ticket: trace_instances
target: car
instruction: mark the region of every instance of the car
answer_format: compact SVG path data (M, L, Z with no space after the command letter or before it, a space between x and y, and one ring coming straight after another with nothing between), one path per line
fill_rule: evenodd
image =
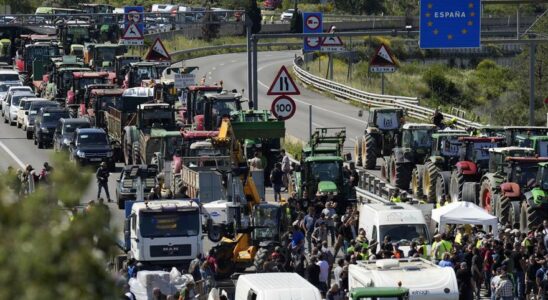
M4 123L8 123L12 126L15 125L19 108L19 105L22 98L35 97L35 93L30 93L27 91L17 92L8 94L6 101L3 105L4 117Z
M13 83L15 84L9 86L7 90L7 91L2 99L2 103L1 107L2 107L1 115L4 116L5 114L4 107L6 107L6 102L9 95L14 93L18 91L21 92L26 91L30 93L32 93L33 92L30 86L23 86L22 83L18 84Z
M74 136L74 132L79 128L87 128L91 127L89 119L85 118L71 118L67 119L63 118L64 119L60 119L55 130L53 140L53 147L56 152L63 151L68 151L70 147L70 144L73 140Z
M28 115L29 108L33 101L46 101L48 100L44 98L32 97L25 97L23 98L22 98L19 104L19 107L16 120L17 128L22 128L23 123L24 125L25 116Z
M137 192L138 184L137 185L138 178L141 178L143 193L147 192L153 188L158 184L157 176L158 172L158 167L155 165L146 165L130 165L124 166L119 178L117 179L116 192L116 196L119 209L124 209L126 200L135 200Z
M18 81L13 81L15 82L9 81L7 82L0 82L0 111L2 108L2 103L7 94L10 87L15 86L22 87L22 82ZM25 87L25 88L29 88L30 89L29 87Z
M32 139L34 134L34 129L35 119L38 113L42 107L59 107L59 102L51 101L35 101L31 103L27 114L26 112L23 119L23 126L22 124L23 129L26 133L26 139Z
M289 22L292 18L295 10L293 9L288 9L281 14L280 19L281 22Z
M115 163L113 150L107 134L102 128L78 128L74 133L73 141L70 144L69 153L70 160L80 165L98 165L102 162L106 162L110 170L114 171L115 167Z
M20 82L20 80L19 73L16 71L12 69L0 69L0 82Z
M35 128L33 136L34 138L34 144L38 146L39 149L41 149L48 145L52 144L53 140L53 134L57 125L58 121L62 118L69 118L69 113L66 109L58 107L42 107L36 116L35 121Z

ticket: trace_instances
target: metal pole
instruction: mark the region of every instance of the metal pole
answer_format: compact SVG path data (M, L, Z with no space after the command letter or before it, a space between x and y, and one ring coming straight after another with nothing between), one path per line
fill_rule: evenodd
M252 57L253 65L253 72L252 76L253 82L252 80L253 88L253 99L254 109L257 110L258 108L258 73L257 68L258 70L257 47L258 39L254 38L252 40L252 48L253 53Z
M329 53L329 68L328 72L329 80L333 80L333 57L332 53Z
M248 99L252 100L252 87L253 89L252 81L253 83L252 76L252 58L251 37L251 32L252 22L246 13L245 18L246 31L247 47L247 54L248 66L247 70L248 88Z
M519 33L520 23L519 25L520 20L519 9L519 4L516 11L516 39L519 39L520 37L520 31Z
M535 122L534 118L535 104L535 61L536 43L532 42L530 45L530 64L529 68L530 68L529 72L530 80L530 86L529 101L530 105L529 112L529 126L533 126Z
M309 137L313 136L312 135L312 105L309 105Z
M381 94L383 94L384 96L385 86L385 78L384 73L385 72L381 73Z

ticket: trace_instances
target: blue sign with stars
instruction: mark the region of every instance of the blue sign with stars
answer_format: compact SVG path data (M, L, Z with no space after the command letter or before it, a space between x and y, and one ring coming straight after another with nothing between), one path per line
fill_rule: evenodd
M440 0L420 0L420 39L419 44L421 49L444 48L476 48L480 47L481 30L480 18L481 0L462 0L458 1Z

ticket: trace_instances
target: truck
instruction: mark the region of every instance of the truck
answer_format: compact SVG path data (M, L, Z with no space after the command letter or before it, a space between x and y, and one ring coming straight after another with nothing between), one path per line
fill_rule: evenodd
M124 224L124 243L123 247L125 254L119 256L117 260L119 270L124 261L132 259L143 265L143 269L152 269L176 267L186 270L191 260L203 251L202 237L201 214L198 202L188 199L175 199L171 200L137 201L126 201L126 214Z
M323 299L319 290L307 280L295 273L260 273L258 274L247 274L239 276L236 285L235 300L247 300L251 299L262 300L293 299L310 300L319 300Z
M426 300L430 299L441 300L455 300L459 299L459 291L455 271L451 268L442 268L429 261L419 258L404 258L402 259L381 259L373 261L359 261L355 264L349 265L348 282L349 288L351 291L358 288L366 288L370 287L383 288L404 288L409 289L409 300Z
M107 124L105 116L105 112L111 107L118 109L122 106L121 100L124 90L117 88L96 88L89 91L87 97L84 95L85 102L80 104L79 112L79 116L85 117L89 118L91 124L96 127L107 128Z

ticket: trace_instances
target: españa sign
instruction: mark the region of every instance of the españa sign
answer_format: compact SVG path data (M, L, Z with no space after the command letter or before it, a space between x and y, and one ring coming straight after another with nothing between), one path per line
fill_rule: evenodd
M481 0L452 1L444 0L420 0L420 48L476 48L480 47L481 24L480 25Z

